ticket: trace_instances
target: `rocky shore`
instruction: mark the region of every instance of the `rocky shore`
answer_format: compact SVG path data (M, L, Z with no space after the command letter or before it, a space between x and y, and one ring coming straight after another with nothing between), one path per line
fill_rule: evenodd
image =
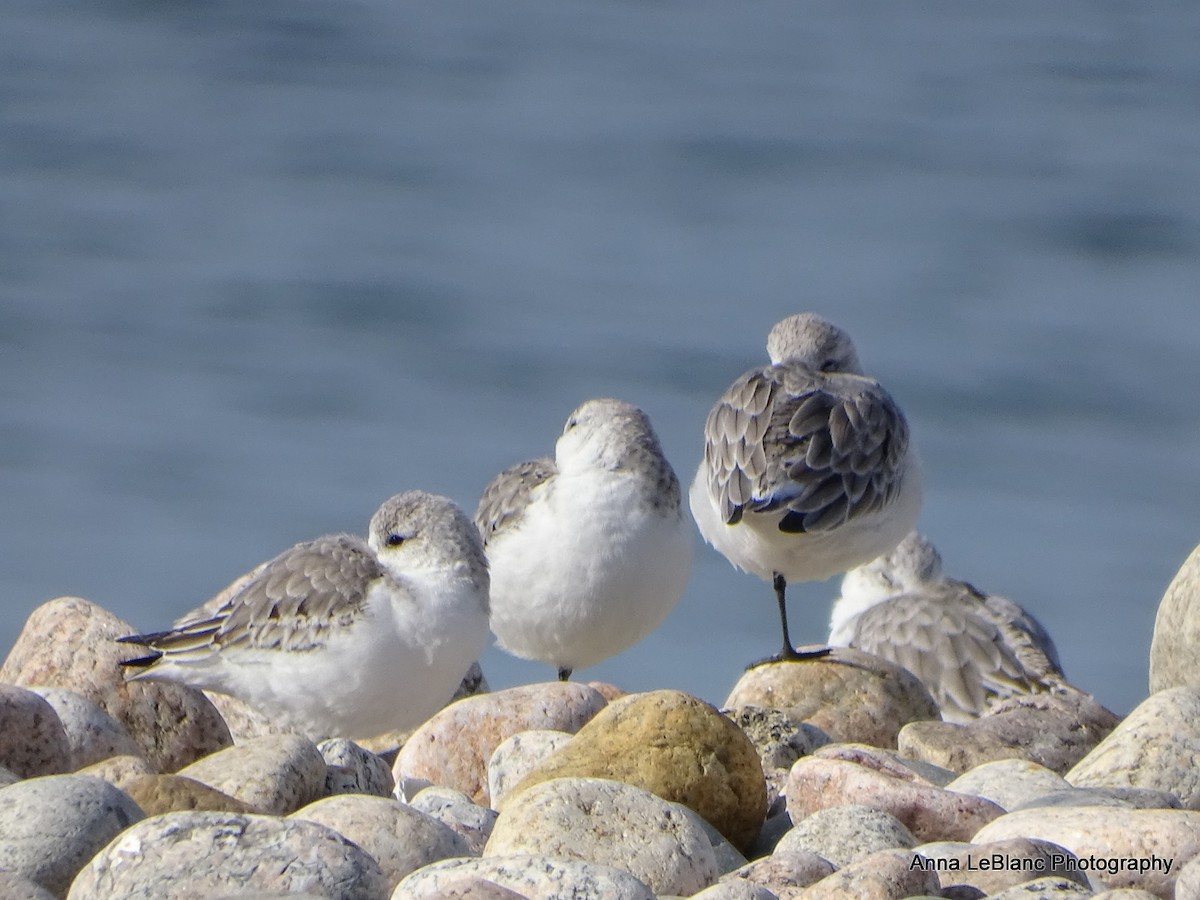
M237 702L174 685L123 682L115 638L134 629L85 599L59 598L35 610L0 670L0 898L7 900L309 897L366 900L413 898L701 898L707 900L945 897L1200 898L1200 694L1191 664L1171 667L1185 649L1155 650L1155 692L1121 721L1085 693L1065 689L1012 701L965 726L943 722L926 688L903 668L849 649L809 661L766 665L744 673L720 709L676 690L626 694L613 685L553 682L490 692L482 681L411 734L317 743L283 732ZM1169 591L1173 637L1197 598L1195 553Z

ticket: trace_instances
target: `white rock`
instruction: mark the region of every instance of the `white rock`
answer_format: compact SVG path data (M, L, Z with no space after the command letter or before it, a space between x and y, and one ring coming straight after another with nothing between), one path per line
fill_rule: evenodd
M885 811L862 805L844 805L820 810L798 822L780 841L775 850L780 853L807 851L815 853L840 868L879 850L914 847L918 842L906 826L898 819Z
M491 834L498 816L497 812L488 807L479 806L463 793L450 788L434 786L421 791L409 802L412 807L444 823L464 838L473 856L480 856Z
M109 844L84 868L72 885L67 900L161 900L166 897L189 900L248 895L308 893L334 900L387 900L387 882L378 864L364 851L334 831L313 822L255 815L191 811L159 815L138 823Z
M326 765L326 782L324 794L328 796L340 794L358 793L381 797L390 797L395 786L390 765L379 756L346 739L325 740L317 745Z
M485 849L485 857L527 854L558 856L609 865L631 873L657 893L689 896L716 882L719 873L716 858L707 835L673 805L642 789L621 782L590 778L558 778L530 787L511 798L500 816Z
M254 808L271 815L286 815L320 797L325 788L326 764L316 746L306 739L296 735L267 735L214 753L181 770L178 774L199 781L240 800Z
M531 730L517 733L501 742L492 754L487 766L488 788L491 806L495 809L500 809L509 790L517 785L538 764L570 742L572 735L563 731Z
M533 855L487 857L479 859L455 859L438 862L417 871L403 880L392 895L391 900L410 900L438 895L446 887L464 879L481 878L510 889L530 900L655 900L655 895L646 885L629 873L610 866L561 857Z
M1057 773L1037 763L1021 759L1004 759L981 764L969 770L945 786L947 790L974 795L992 801L1008 812L1027 803L1036 798L1055 791L1070 788L1069 783Z
M449 858L472 855L465 839L443 823L397 800L358 794L343 794L319 800L293 813L289 818L314 822L332 829L355 843L378 862L388 882L388 891L392 890L408 874L430 863Z

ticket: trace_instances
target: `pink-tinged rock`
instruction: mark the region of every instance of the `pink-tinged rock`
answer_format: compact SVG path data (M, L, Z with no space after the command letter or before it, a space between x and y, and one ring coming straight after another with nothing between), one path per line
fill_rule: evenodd
M1143 872L1122 868L1118 871L1090 871L1110 888L1141 888L1166 898L1172 897L1182 864L1200 854L1200 811L1172 809L1135 809L1106 806L1089 807L1036 807L1009 813L988 824L975 835L973 842L978 843L1024 837L1051 842L1072 851L1085 866L1091 859L1105 864L1110 860L1138 860L1148 868ZM1165 863L1172 861L1170 873L1165 871Z
M64 727L53 707L35 692L13 685L0 683L0 765L22 778L64 773L71 769L71 747Z
M408 797L430 784L455 788L482 805L488 805L487 764L498 745L517 732L539 729L575 733L606 705L604 697L592 687L574 682L553 682L523 686L465 698L446 707L417 729L401 750L392 769L396 782Z
M721 883L730 884L740 882L753 884L766 888L781 900L793 900L800 897L806 888L835 872L834 865L822 857L810 851L779 852L747 864L722 877Z
M938 872L943 890L961 885L960 891L973 888L989 896L1042 876L1066 878L1086 887L1089 883L1086 875L1077 870L1074 856L1056 844L1025 838L1014 838L983 844L956 842L938 842L914 847L913 852L930 861Z
M881 850L845 867L813 884L800 896L805 900L845 900L850 897L859 900L901 900L908 897L938 895L941 888L937 873L913 866L913 854L911 850Z
M137 629L97 605L76 597L63 597L45 603L31 614L0 671L0 681L27 687L49 687L70 689L91 700L122 726L157 770L170 773L231 743L229 731L219 714L201 692L173 683L125 682L120 662L137 655L136 648L116 642L116 638L134 633Z
M914 773L907 775L893 771L884 772L851 762L817 756L800 759L791 770L785 793L789 815L797 822L818 810L836 806L854 804L867 806L887 812L899 819L919 841L958 840L967 841L986 823L1003 814L1003 809L988 800L939 788Z
M898 731L909 722L940 718L939 708L923 684L908 671L884 659L849 648L835 648L827 656L804 661L763 664L744 673L722 706L725 710L748 706L784 710L793 720L810 722L839 741L857 741L875 746L895 748Z
M986 715L965 725L936 721L913 722L901 728L897 745L903 755L961 773L984 763L1001 759L1018 758L1037 763L1059 774L1065 773L1103 739L1118 724L1119 718L1087 694L1072 688L1064 687L1050 693L1019 695L998 704Z
M78 693L68 689L39 687L32 689L53 707L66 733L71 752L70 770L74 771L115 756L140 755L141 749L126 732L124 728L95 703Z

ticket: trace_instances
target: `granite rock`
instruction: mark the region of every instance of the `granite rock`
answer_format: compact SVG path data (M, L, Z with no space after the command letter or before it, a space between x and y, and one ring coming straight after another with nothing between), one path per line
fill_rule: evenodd
M429 865L411 874L402 881L390 900L411 900L441 896L440 891L466 878L483 879L514 891L528 900L656 900L655 896L647 886L629 873L609 866L553 856L521 855L504 857L488 857L477 859L451 859Z
M1159 870L1142 872L1126 870L1096 873L1108 888L1143 888L1168 897L1179 874L1179 864L1200 854L1200 812L1185 810L1139 809L1106 807L1029 808L1008 813L985 826L976 834L973 843L984 843L1021 837L1050 842L1070 850L1086 865L1088 860L1097 859L1102 861L1124 859L1144 860L1148 868L1154 859L1175 861L1169 873Z
M238 799L260 812L272 815L286 815L320 797L325 787L326 764L316 746L306 739L296 735L268 735L215 753L181 770L179 774L201 782Z
M209 900L222 897L277 896L305 893L334 900L387 900L387 883L379 866L366 852L332 830L312 822L265 816L202 811L168 813L147 819L126 830L87 865L72 884L67 900L162 900Z
M1187 558L1167 588L1157 610L1150 651L1149 672L1149 688L1152 693L1181 686L1200 688L1200 545Z
M64 773L71 770L72 757L70 741L64 727L52 705L33 691L14 685L0 683L0 765L22 778Z
M488 787L491 804L495 809L501 809L508 792L520 782L539 764L561 749L572 739L572 735L562 731L532 730L513 735L502 742L493 753L487 765Z
M1060 862L1059 857L1075 858L1063 848L1048 842L1023 838L1013 838L989 843L943 842L920 845L913 848L913 852L931 861L937 866L943 891L959 886L971 887L989 895L1042 876L1055 876L1073 880L1086 887L1090 886L1086 875Z
M965 725L942 722L915 722L901 729L897 746L903 755L928 762L961 773L986 762L1009 758L1026 759L1063 775L1117 726L1118 718L1088 695L1071 688L1064 688L1050 692L1017 696L996 705L987 715Z
M395 787L390 765L379 756L346 739L334 739L321 742L316 746L326 763L326 782L324 792L326 796L357 793L380 797L390 797Z
M991 900L1070 900L1070 898L1078 898L1093 897L1092 891L1072 880L1061 876L1042 876L1037 878L1015 885L990 896Z
M421 791L409 802L412 807L442 822L464 838L469 849L469 855L477 856L481 855L499 814L489 807L479 806L464 794L451 788L432 786Z
M776 848L776 854L804 851L814 853L840 868L880 850L915 847L918 842L906 826L896 817L882 810L860 805L845 805L820 809L796 823L793 829L783 836Z
M116 643L116 638L136 632L132 626L102 608L78 597L62 597L43 604L31 614L0 671L0 681L27 687L69 688L92 701L120 724L157 771L172 772L233 742L220 714L201 692L176 684L144 681L125 682L120 662L137 655L131 646Z
M430 863L449 858L472 855L464 839L445 824L397 800L359 794L343 794L318 800L292 814L289 818L315 822L325 826L347 838L368 853L380 866L388 883L389 892L408 874Z
M990 801L974 796L947 791L929 783L914 773L907 777L894 771L887 772L839 759L811 757L799 760L793 768L786 789L787 809L795 823L821 809L839 805L860 804L889 812L901 821L919 841L950 840L969 840L982 825L1003 814L1003 810Z
M69 771L74 771L115 756L141 754L141 749L120 724L94 702L75 691L63 688L35 687L31 689L53 707L64 729L70 749Z
M616 867L635 876L657 894L692 895L718 880L718 867L711 843L703 831L674 805L649 792L621 782L594 778L554 778L516 793L501 812L485 850L485 856L543 855L570 858Z
M177 775L148 774L127 779L121 787L138 805L148 817L169 812L200 810L241 813L257 812L254 808L231 796L193 779Z
M460 790L480 805L489 805L487 782L487 763L501 742L518 732L539 729L576 732L607 704L603 696L593 688L575 682L553 682L525 686L464 698L446 707L417 729L402 747L393 767L393 774L405 797L412 797L422 788L432 784Z
M667 690L628 695L615 701L578 732L568 745L538 766L508 795L517 799L522 791L549 779L568 777L587 777L614 780L641 788L667 800L684 804L713 825L739 850L748 847L759 831L766 814L766 784L756 749L743 732L711 705L678 691Z
M802 896L805 889L833 873L836 867L823 857L808 851L779 852L749 863L722 878L723 883L747 882L766 888L781 900L793 900Z
M936 703L922 683L908 671L881 658L849 648L834 648L827 656L796 662L767 663L748 670L739 680L722 706L730 709L749 706L783 709L792 719L809 722L826 732L835 740L867 743L874 746L896 748L897 733L906 723L939 718L940 712Z
M851 897L861 900L899 900L921 894L936 895L940 888L937 873L912 866L912 850L883 850L872 854L840 869L809 887L802 896L806 900L840 900Z
M1154 694L1140 704L1102 741L1066 774L1066 780L1078 787L1135 787L1173 792L1187 809L1200 809L1200 701L1200 687L1176 687Z
M1060 775L1036 763L1019 759L1006 759L983 763L964 773L945 787L949 790L978 796L992 801L1007 811L1017 808L1041 796L1070 787L1069 783Z
M59 897L63 896L78 872L99 851L122 831L143 818L143 812L130 797L110 784L95 777L80 775L53 775L28 779L0 789L0 870L7 870L34 882Z

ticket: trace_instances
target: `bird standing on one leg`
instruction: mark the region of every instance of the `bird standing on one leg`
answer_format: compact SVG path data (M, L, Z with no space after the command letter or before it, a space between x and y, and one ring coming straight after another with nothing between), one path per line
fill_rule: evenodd
M703 537L735 566L773 584L783 633L783 648L774 661L804 658L793 646L787 626L786 587L789 582L824 580L888 552L915 526L921 503L920 468L904 415L887 391L875 380L864 375L854 346L848 334L816 314L803 312L774 325L766 343L771 365L746 372L729 387L707 416L704 456L689 492L691 510Z

